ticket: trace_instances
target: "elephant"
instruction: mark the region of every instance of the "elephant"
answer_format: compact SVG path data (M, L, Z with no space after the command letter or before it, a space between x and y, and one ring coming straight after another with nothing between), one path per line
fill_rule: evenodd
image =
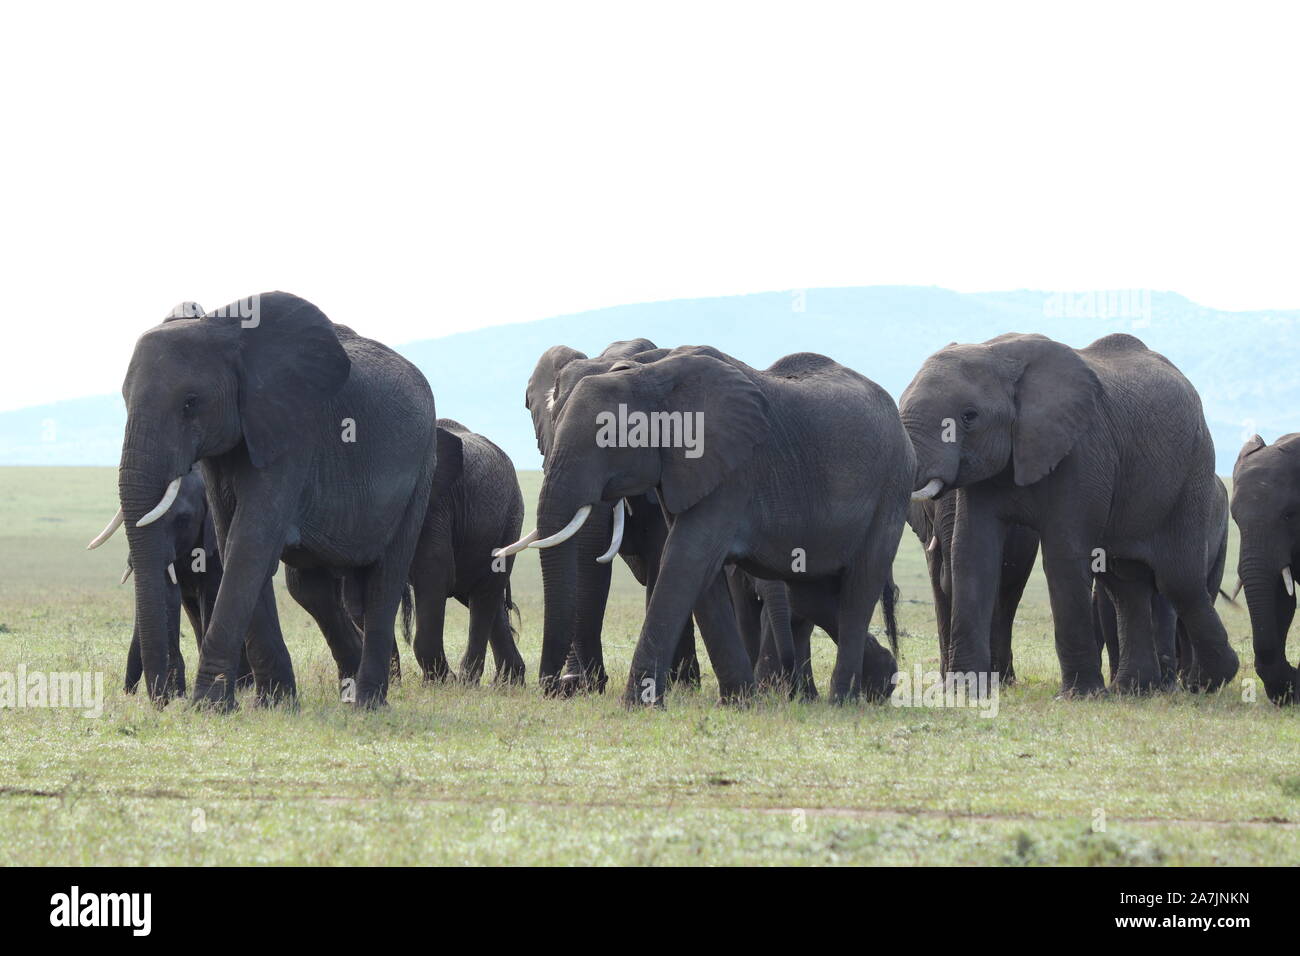
M203 474L224 572L202 646L192 694L193 702L221 710L233 709L238 652L246 633L258 704L297 700L292 663L276 623L271 576L282 559L290 592L322 627L342 680L354 679L355 702L363 708L385 704L395 620L429 499L436 464L435 407L430 385L415 366L385 346L330 321L319 308L298 296L278 291L252 296L206 314L191 304L178 316L144 333L137 342L122 387L128 415L119 475L120 508L103 534L126 524L135 583L141 655L147 691L161 707L169 698L164 572L171 551L159 519L175 504L183 478L197 461ZM337 588L337 574L351 569L365 577L365 635L359 652Z
M799 696L806 700L815 700L818 696L811 660L811 635L815 626L820 625L837 644L838 603L834 595L805 590L793 593L784 582L757 578L735 565L726 565L727 581L740 632L759 685L788 683L791 696ZM898 592L891 575L882 593L881 601L891 653L898 658L898 640L895 608ZM795 659L793 675L782 674L779 650L784 639L793 645ZM789 634L788 639L780 636L783 631Z
M1240 533L1238 568L1239 587L1244 587L1251 625L1256 671L1270 700L1279 705L1300 701L1297 685L1297 669L1287 661L1286 644L1296 605L1293 571L1300 553L1300 433L1289 433L1269 445L1257 434L1245 442L1234 465L1231 513Z
M625 361L577 383L559 414L539 499L537 528L528 536L533 547L552 548L575 536L602 502L614 506L614 532L606 556L618 550L624 525L620 501L654 492L669 527L659 568L623 696L625 705L663 705L674 651L694 610L724 700L741 699L754 691L754 672L736 624L722 568L729 562L758 577L785 581L792 593L824 606L834 599L838 647L830 691L832 701L888 697L896 671L895 658L869 634L868 624L889 577L906 511L916 461L892 398L875 383L826 357L809 353L790 354L762 372L708 347L682 347L650 362ZM783 668L793 672L794 647L780 647Z
M547 694L570 694L584 687L603 693L608 679L604 663L601 636L611 574L609 559L598 561L610 541L615 518L611 503L595 500L591 516L569 546L544 550L541 556L545 606L539 682ZM614 342L593 359L568 346L554 346L542 354L526 387L525 404L531 415L545 470L553 459L557 420L577 385L587 377L606 373L617 363L634 358L639 361L657 359L667 353L645 338ZM647 608L652 597L668 529L657 500L652 494L627 495L619 554L646 591ZM693 626L689 619L684 623L672 660L668 680L698 686L700 678ZM529 544L521 541L506 549L507 556Z
M180 647L180 613L183 608L193 630L197 646L201 648L206 625L211 616L222 575L222 566L216 543L216 534L208 509L202 477L197 468L192 468L182 481L175 503L162 520L171 544L172 558L166 569L170 585L167 589L167 623L169 650L167 686L169 694L184 695L186 688L184 659ZM142 671L138 625L133 629L124 682L125 693L135 693ZM236 686L240 690L252 685L252 673L245 648L241 654ZM129 559L123 582L134 572Z
M1090 606L1093 573L1107 571L1106 586L1118 610L1120 663L1114 684L1125 693L1153 689L1162 683L1150 611L1153 589L1167 598L1184 627L1197 660L1190 689L1215 690L1233 678L1239 665L1206 587L1223 570L1213 447L1196 390L1172 363L1129 334L1110 334L1078 350L1041 335L1009 333L980 344L952 344L929 357L901 397L900 413L917 455L913 500L955 495L952 555L951 670L978 676L992 668L991 626L1008 523L1027 525L1039 534L1053 617L1063 690L1069 696L1105 692Z
M437 420L437 462L432 493L410 570L409 589L414 599L402 603L403 630L409 640L413 605L416 625L413 647L425 681L444 681L454 676L445 655L443 640L445 602L452 597L469 609L469 640L459 668L458 680L475 685L480 681L489 644L496 664L495 683L524 684L525 668L508 615L518 610L511 599L510 582L514 556L492 557L490 552L519 537L525 509L514 466L508 456L491 441L449 418ZM346 589L350 614L358 624L363 618L363 596L356 575L348 575Z

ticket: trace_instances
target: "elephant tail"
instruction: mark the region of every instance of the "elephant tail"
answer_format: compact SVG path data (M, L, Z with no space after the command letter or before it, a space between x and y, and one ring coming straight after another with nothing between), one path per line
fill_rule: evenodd
M412 641L412 626L414 614L414 599L413 588L408 582L402 592L400 608L400 615L402 635L405 642L410 645Z
M508 625L513 643L518 644L519 635L521 628L521 614L519 609L512 599L510 582L507 578L504 599Z
M900 592L891 577L887 580L881 599L885 622L886 632L892 652L897 661L899 654L897 620L895 611Z

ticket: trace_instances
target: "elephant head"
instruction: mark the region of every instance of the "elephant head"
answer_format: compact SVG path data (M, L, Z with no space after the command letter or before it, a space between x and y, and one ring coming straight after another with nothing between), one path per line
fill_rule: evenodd
M1284 436L1269 447L1258 434L1245 443L1234 466L1231 514L1240 531L1238 574L1245 591L1252 629L1257 671L1271 700L1280 703L1295 699L1296 672L1285 659L1286 636L1296 605L1293 570L1300 547L1300 432Z
M584 525L593 507L656 491L666 513L676 515L696 505L748 462L768 434L767 401L756 384L739 368L715 357L713 350L679 349L653 363L619 362L607 373L583 379L568 398L556 428L554 443L539 500L537 539L530 546L549 549L568 539ZM616 507L614 537L606 554L616 553L621 526Z
M1031 485L1053 470L1094 422L1101 386L1094 372L1073 348L1039 335L1007 334L976 345L951 344L928 358L900 399L900 414L917 453L916 498L923 499L1000 475L1009 468L1016 485Z
M135 571L136 611L146 686L152 698L163 703L167 698L166 568L172 557L165 527L157 522L176 501L182 481L196 461L227 455L240 456L240 468L272 470L278 460L293 460L309 438L311 416L345 384L352 366L332 324L315 306L293 295L274 291L204 314L191 303L174 309L166 321L145 333L136 344L123 386L128 418L119 472L120 511L91 546L98 545L125 522L132 565Z

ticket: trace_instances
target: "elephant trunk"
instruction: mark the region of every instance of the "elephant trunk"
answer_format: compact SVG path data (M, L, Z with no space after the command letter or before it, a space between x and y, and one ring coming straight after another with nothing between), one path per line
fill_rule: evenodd
M610 579L610 565L596 562L609 545L612 513L609 503L595 502L585 521L568 539L541 552L544 599L544 631L540 678L545 689L552 691L571 691L584 684L603 692L606 681L600 638ZM539 512L538 527L542 534L552 534L573 518L573 510L563 509ZM560 687L561 676L567 686Z
M1282 568L1289 565L1290 557L1279 553L1283 549L1266 547L1249 541L1254 536L1243 530L1243 547L1238 567L1240 578L1244 585L1251 624L1256 670L1270 698L1278 703L1292 699L1296 672L1288 663L1285 656L1286 628L1294 612L1295 598L1287 593L1282 576Z
M138 637L140 662L148 694L155 703L166 704L168 697L167 677L169 665L168 581L167 568L173 559L165 522L138 528L136 521L158 503L164 483L144 479L133 469L125 467L120 472L119 491L125 515L131 562L134 572L136 633Z

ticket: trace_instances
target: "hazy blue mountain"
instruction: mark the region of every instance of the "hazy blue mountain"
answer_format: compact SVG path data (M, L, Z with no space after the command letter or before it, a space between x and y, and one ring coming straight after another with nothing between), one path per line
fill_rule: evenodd
M644 336L661 345L710 344L760 368L793 351L820 351L876 380L897 397L927 355L951 341L978 342L1007 331L1040 332L1079 347L1115 330L1130 332L1170 358L1199 389L1216 442L1219 473L1228 474L1243 439L1256 430L1269 440L1300 426L1300 311L1227 313L1204 308L1176 294L1059 294L1030 291L970 294L920 287L868 287L784 292L627 305L414 342L398 348L424 371L434 388L439 414L457 419L501 445L521 468L537 468L540 463L523 399L525 385L540 352L560 342L594 355L614 340ZM0 413L0 464L117 464L125 415L121 398L113 394Z

